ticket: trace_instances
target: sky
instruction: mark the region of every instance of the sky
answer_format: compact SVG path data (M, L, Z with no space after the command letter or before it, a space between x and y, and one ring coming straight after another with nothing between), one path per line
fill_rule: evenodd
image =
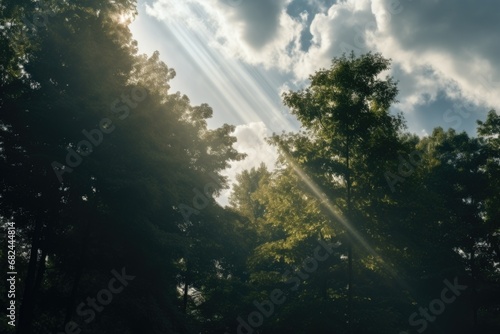
M130 27L141 53L151 54L158 50L163 61L178 73L171 83L171 92L179 91L189 97L193 105L207 103L214 109L214 116L208 123L212 129L226 123L236 125L235 135L239 140L233 147L249 155L245 160L235 163L224 173L232 179L238 173L264 162L272 169L276 156L275 150L267 145L264 138L272 134L300 130L300 124L282 103L281 94L289 90L298 90L307 86L309 75L320 69L330 67L332 59L352 50L356 53L377 52L392 60L391 69L385 73L398 81L399 102L392 107L391 112L403 114L407 122L408 130L420 136L430 134L435 127L452 128L475 135L476 119L484 120L489 109L499 109L500 65L499 21L500 2L492 0L475 1L471 0L349 0L345 1L325 0L139 0L137 17ZM227 191L220 202L227 203Z

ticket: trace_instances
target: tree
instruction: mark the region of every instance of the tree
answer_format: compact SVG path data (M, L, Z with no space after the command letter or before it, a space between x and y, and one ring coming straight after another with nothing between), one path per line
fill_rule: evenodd
M245 217L249 219L250 224L257 230L259 226L258 222L262 219L265 213L265 208L256 197L257 195L257 191L270 181L271 175L264 163L261 163L258 169L254 168L248 171L246 170L236 176L236 182L230 195L229 202L231 207ZM263 231L259 234L266 232Z
M139 56L128 27L117 22L118 15L135 11L133 1L100 2L93 1L82 4L57 4L52 4L56 13L44 27L19 28L22 35L28 29L33 29L24 57L23 71L16 72L15 55L2 62L2 87L8 93L1 98L1 213L2 222L15 221L18 233L19 249L29 254L24 262L20 258L19 275L24 278L24 288L19 290L21 298L19 333L64 331L67 324L72 320L85 330L110 333L137 332L187 332L189 327L179 299L177 277L185 272L177 264L186 257L186 249L200 244L196 237L208 230L214 232L223 228L216 223L221 210L213 198L228 184L220 174L230 162L244 157L232 148L234 126L226 124L216 129L208 129L206 120L213 115L209 105L192 106L188 98L178 93L170 94L168 82L176 73L159 60L159 55ZM78 303L108 284L111 269L122 269L136 277L121 298L117 298L109 312L100 320L86 324L76 310ZM196 248L199 256L204 248L210 250L210 256L192 259L194 271L215 267L213 260L224 257L215 251L219 245L215 243ZM203 195L203 205L195 207L196 187ZM16 5L9 2L8 12L17 13ZM147 323L142 320L145 314L152 315ZM190 207L186 213L182 204Z
M310 77L310 86L302 91L284 93L284 102L297 117L305 129L303 133L296 135L275 136L273 142L291 159L299 164L329 198L339 207L348 222L346 243L348 263L347 321L352 327L353 279L353 247L354 237L353 230L366 230L361 217L364 199L380 196L386 192L385 183L382 176L389 162L394 160L399 148L398 141L399 132L403 127L403 122L400 116L390 115L388 110L392 103L396 102L397 88L393 78L380 79L380 74L389 68L389 61L378 54L368 53L357 58L352 54L333 59L331 68L318 71Z

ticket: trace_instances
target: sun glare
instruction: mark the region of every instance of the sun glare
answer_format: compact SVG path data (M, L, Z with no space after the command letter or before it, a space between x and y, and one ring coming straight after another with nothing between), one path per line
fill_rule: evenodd
M124 12L126 13L121 13L115 16L114 18L115 22L116 22L121 25L127 25L131 24L134 20L134 18L135 18L133 14L129 12Z

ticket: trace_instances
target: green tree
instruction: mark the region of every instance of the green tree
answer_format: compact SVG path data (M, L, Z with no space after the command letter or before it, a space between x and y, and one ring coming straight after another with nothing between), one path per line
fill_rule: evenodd
M187 318L182 311L177 279L185 273L178 262L186 257L186 249L195 247L197 256L193 261L193 270L200 272L215 267L214 259L224 259L216 242L201 246L197 236L208 230L214 233L224 227L216 223L221 213L213 198L227 183L220 174L231 161L243 158L232 146L236 139L231 134L235 127L226 124L216 129L208 129L206 120L213 115L209 105L192 106L188 98L178 93L170 94L168 83L176 73L160 61L157 52L150 57L136 55L137 50L128 27L117 23L119 15L135 11L133 1L103 2L93 1L82 4L53 4L55 13L48 24L41 27L12 28L23 34L30 29L22 71L16 72L15 56L7 55L2 62L2 87L8 94L2 96L1 133L2 150L1 209L2 222L13 220L18 230L19 250L30 255L19 261L19 273L23 278L19 333L30 333L62 331L69 321L74 321L87 331L113 333L134 332L188 332ZM75 310L81 301L108 284L111 269L122 269L137 277L100 320L85 324ZM202 208L193 208L194 188L199 188L206 200ZM182 204L191 206L191 219L181 208ZM8 13L22 10L9 1ZM205 188L212 179L211 173L221 181ZM23 9L28 16L36 10ZM201 256L209 248L210 256Z
M257 195L257 191L270 181L271 175L264 163L262 163L257 169L253 168L248 171L246 170L236 176L236 182L229 198L229 205L243 216L248 218L254 229L258 229L260 225L258 223L263 217L265 213L265 208L256 197ZM260 231L260 234L265 233L265 231Z
M383 173L388 165L394 158L399 149L398 135L403 126L402 117L389 114L389 107L396 101L397 89L396 84L390 76L382 80L379 75L389 68L389 61L378 54L366 54L356 58L353 53L348 56L333 59L331 69L321 70L310 76L310 86L302 91L284 93L284 101L305 128L305 132L295 135L274 136L274 142L291 160L296 161L321 189L340 209L348 224L346 242L348 263L347 322L351 328L353 321L353 245L355 235L351 231L364 231L368 229L362 218L362 214L367 199L382 197L387 192Z

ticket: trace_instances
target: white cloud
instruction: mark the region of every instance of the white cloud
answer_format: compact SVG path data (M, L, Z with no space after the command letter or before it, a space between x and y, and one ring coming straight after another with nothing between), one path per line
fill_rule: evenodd
M237 137L237 141L233 146L238 152L247 154L247 156L244 160L232 163L230 168L224 171L223 175L228 176L230 180L235 180L236 175L253 167L257 167L263 162L270 170L274 169L275 163L278 155L276 149L268 144L265 140L265 138L271 135L270 131L263 122L255 122L236 126L234 134L233 135ZM219 203L227 204L227 199L231 190L225 190L219 199Z
M216 0L186 0L182 2L167 0L158 0L151 6L147 6L147 14L162 20L177 20L186 24L193 30L208 30L213 33L211 40L206 41L211 47L219 49L228 57L241 59L250 64L263 64L266 68L273 67L285 70L290 68L293 54L298 53L300 33L305 27L306 16L299 19L290 17L286 12L286 7L290 0L280 0L272 1L264 0L242 1L232 6L227 5L224 1Z
M434 98L439 91L444 91L448 97L472 100L478 104L488 104L499 105L500 96L494 93L500 86L493 78L500 74L500 67L496 66L496 60L500 54L500 49L495 49L490 46L499 28L497 20L488 20L488 11L498 12L500 4L494 3L497 9L491 8L468 1L459 3L443 0L413 3L403 1L392 15L388 9L392 0L373 0L373 10L376 17L378 28L375 38L372 40L373 46L385 56L392 58L394 63L401 67L409 80L413 81L413 91L403 96L407 105L422 103L422 95L429 95Z
M331 59L336 56L340 56L344 53L348 53L353 49L359 53L368 51L363 49L365 46L364 38L366 30L370 30L374 27L369 23L374 21L374 17L370 10L370 0L351 0L332 5L326 13L321 12L316 14L309 28L312 35L312 44L307 52L302 52L297 58L293 70L297 78L302 79L313 73L320 68L330 67Z
M332 58L353 49L359 53L374 50L393 60L393 65L401 67L401 91L400 100L404 101L403 107L410 110L416 105L431 101L443 90L450 98L467 98L477 103L500 104L500 95L494 93L500 88L500 83L493 79L500 75L500 69L496 61L500 55L500 48L493 45L499 27L493 13L500 9L500 4L489 1L491 8L470 2L458 4L449 0L437 0L430 2L413 2L402 0L351 0L341 1L326 8L315 0L309 0L308 4L318 8L319 12L291 17L286 10L293 0L263 0L188 0L182 1L158 0L146 11L151 15L164 20L177 19L195 29L207 29L213 32L213 40L207 41L212 47L221 49L226 56L241 59L250 64L262 64L267 68L273 67L293 74L296 80L302 80L322 67L328 67ZM312 36L312 45L305 51L300 49L300 37L306 28ZM483 15L488 22L477 22ZM308 27L307 16L313 17Z
M222 48L224 52L254 65L261 64L268 68L275 67L281 70L289 70L291 66L295 54L299 52L300 43L299 45L300 32L304 29L306 16L300 19L294 19L287 15L284 7L276 18L279 23L275 31L269 39L260 41L260 43L252 43L253 39L248 32L254 29L257 30L256 26L242 23L239 19L233 19L223 28L219 30L217 35L222 43L213 43L214 47ZM260 33L265 35L269 33L260 28Z
M263 122L255 122L237 126L233 135L237 137L237 142L232 146L238 151L247 154L247 157L241 161L232 163L231 167L227 172L227 176L233 176L253 167L258 167L262 161L271 169L273 168L276 161L277 155L276 149L268 144L264 139L271 135L270 131Z

